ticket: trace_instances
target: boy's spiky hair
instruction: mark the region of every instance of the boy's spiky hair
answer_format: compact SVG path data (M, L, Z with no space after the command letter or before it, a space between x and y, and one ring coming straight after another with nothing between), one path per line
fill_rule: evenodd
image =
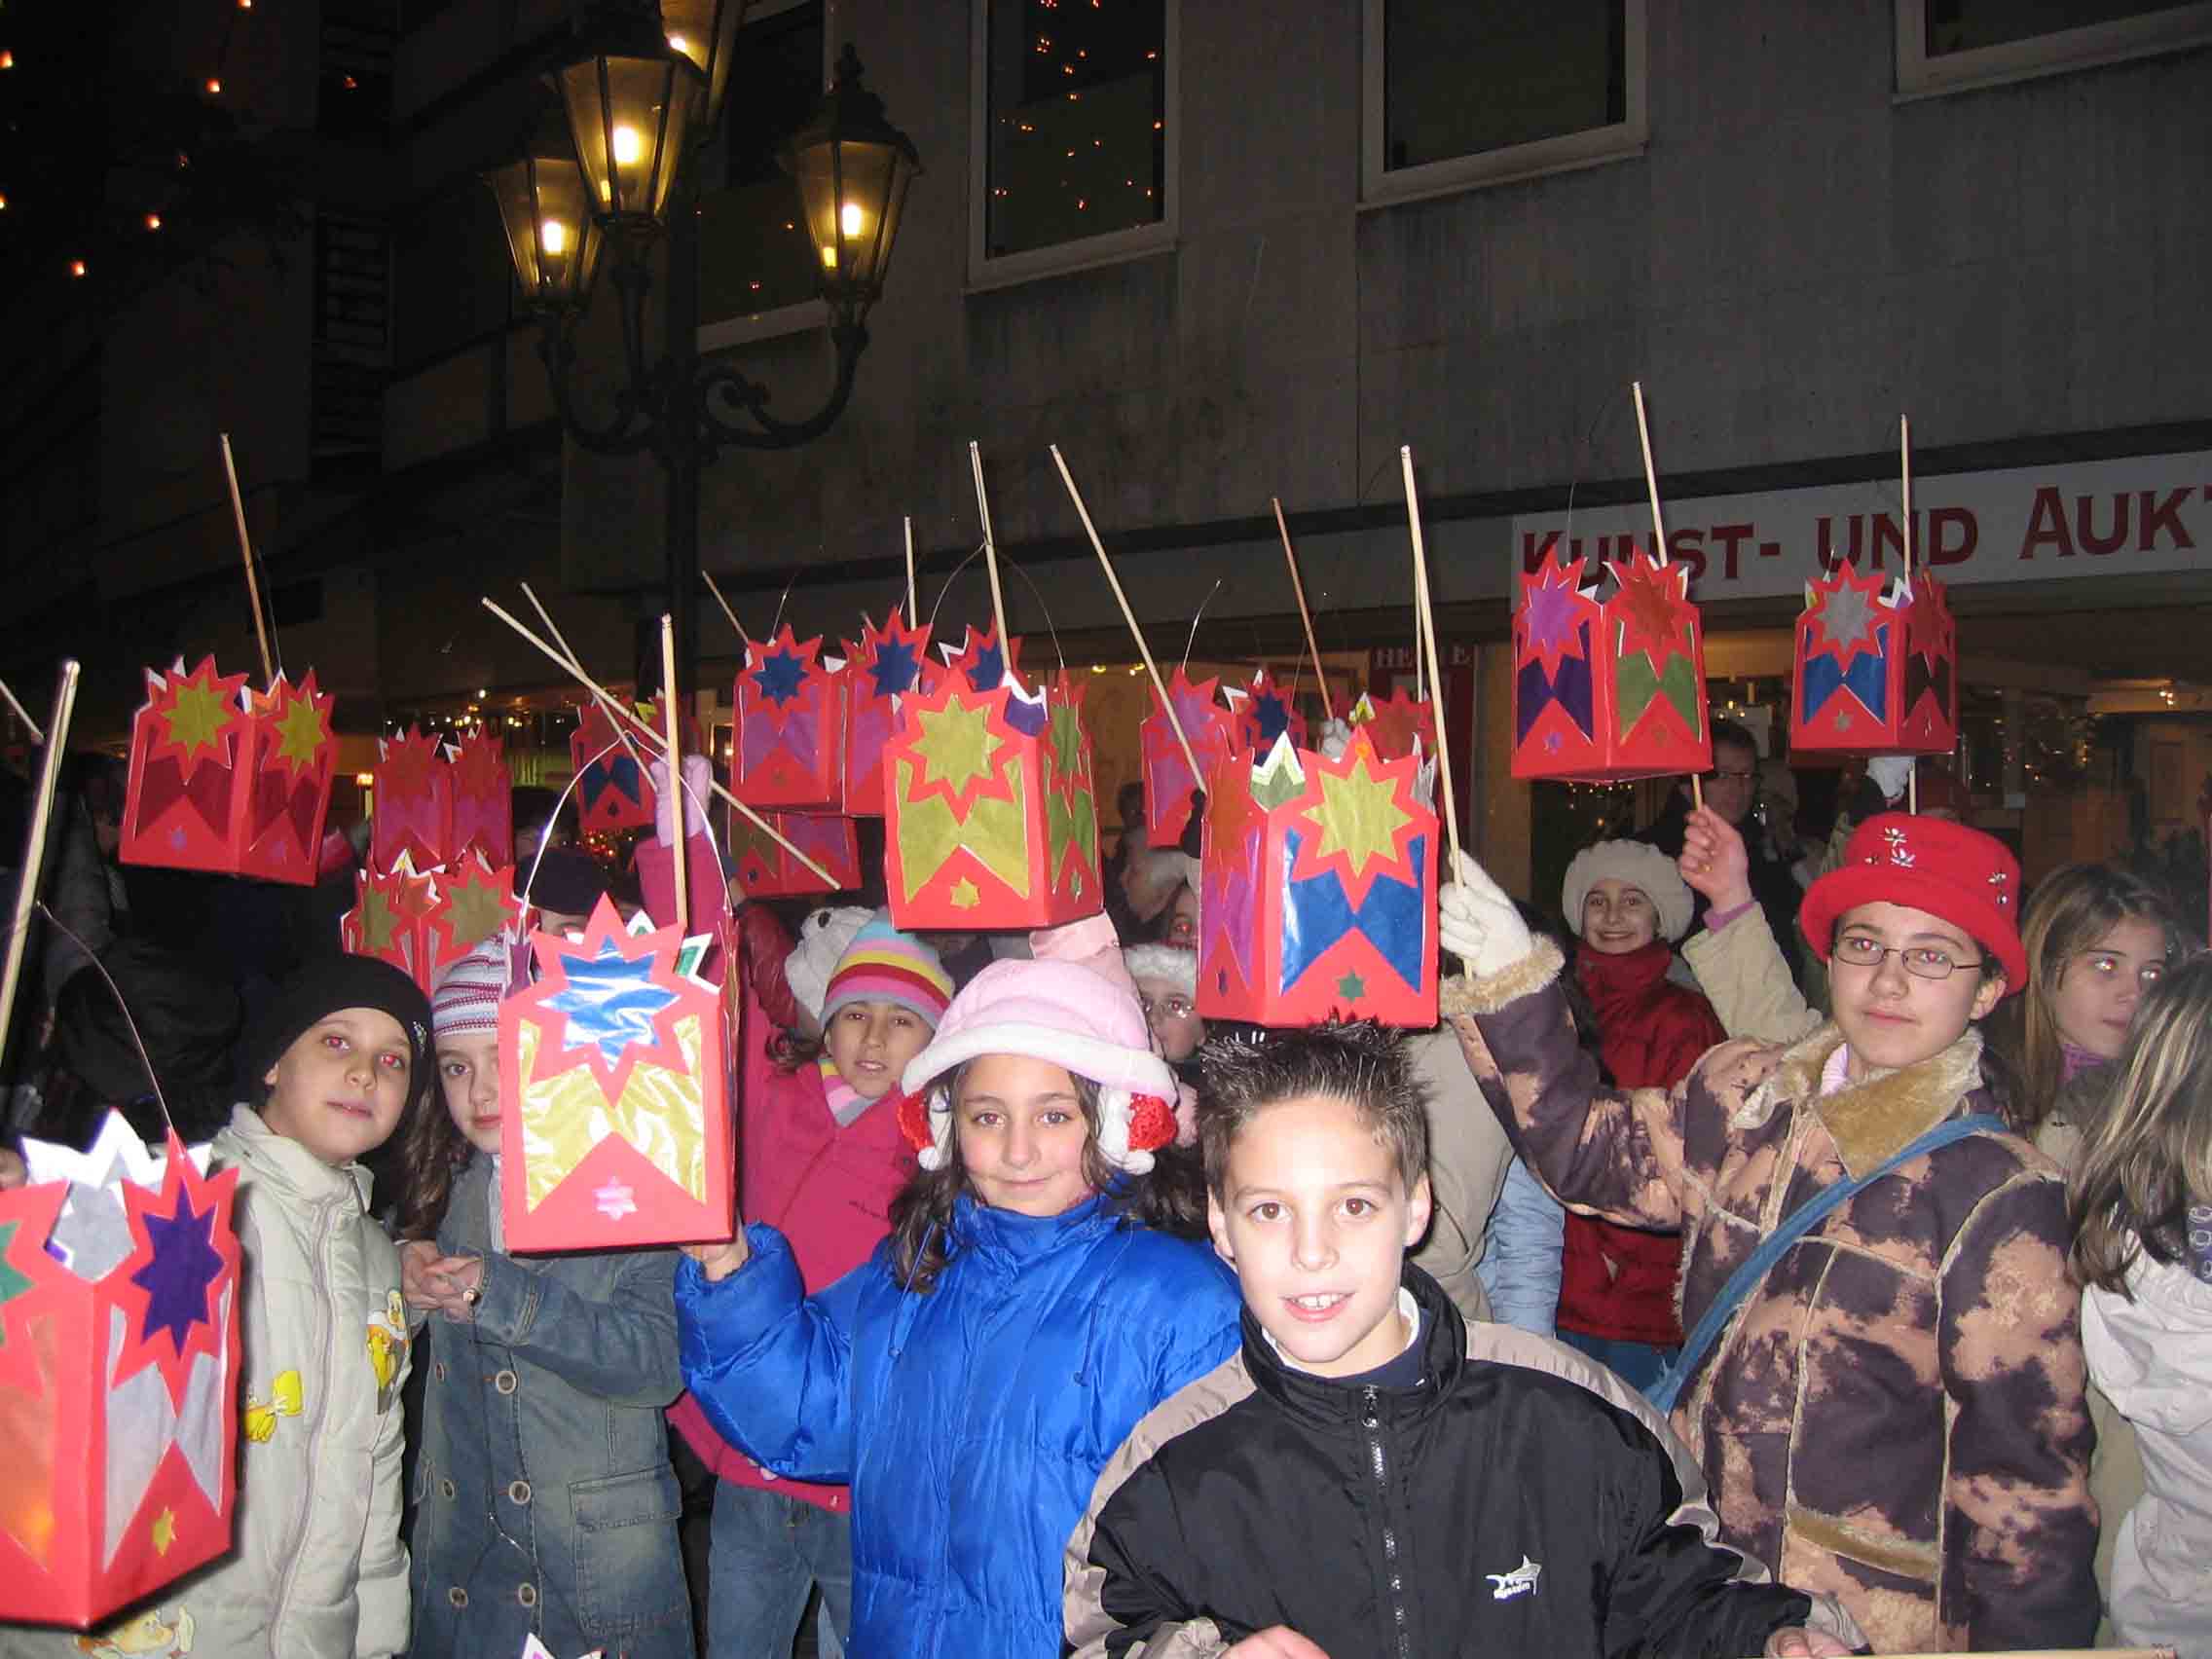
M1235 1138L1265 1108L1311 1094L1345 1100L1387 1150L1408 1191L1428 1171L1427 1092L1397 1031L1368 1019L1217 1039L1201 1047L1202 1085L1198 1114L1199 1137L1208 1190L1218 1198L1224 1190L1229 1155Z

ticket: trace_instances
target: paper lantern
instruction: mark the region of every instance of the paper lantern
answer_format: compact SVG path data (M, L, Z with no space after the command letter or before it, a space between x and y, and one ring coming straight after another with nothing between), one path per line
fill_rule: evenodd
M449 766L452 782L452 829L443 862L450 866L474 857L495 869L514 865L514 834L511 774L503 756L503 740L480 728L462 739L450 755Z
M731 872L749 899L824 894L859 888L862 884L856 820L840 814L765 813L774 830L831 873L832 881L825 882L791 854L789 850L738 813L730 814Z
M337 751L331 720L334 698L318 693L312 669L296 689L279 674L265 694L246 690L244 674L220 675L210 655L188 675L180 658L169 672L147 671L148 700L133 718L119 858L126 863L201 870L309 885L314 881Z
M732 1014L722 993L679 965L686 946L675 927L653 930L645 918L626 931L609 900L602 899L577 943L536 931L531 940L540 977L500 1004L502 1223L508 1249L523 1252L618 1248L728 1239L734 1226L733 1149L725 1066Z
M1845 563L1807 586L1807 607L1796 622L1789 747L1793 753L1823 752L1861 755L1948 753L1957 741L1956 629L1942 583L1921 571L1907 587L1892 588L1880 573L1862 576Z
M735 682L731 793L751 806L822 809L835 807L844 797L844 681L842 660L822 658L820 637L797 643L788 623L769 642L746 642L745 665Z
M420 871L476 855L495 866L513 864L512 791L500 740L481 730L449 747L412 728L400 737L380 740L380 760L373 773L374 805L370 863L375 869L391 870L403 856Z
M1438 831L1430 768L1414 759L1381 760L1368 734L1357 731L1343 756L1334 760L1280 740L1262 764L1224 766L1207 802L1202 844L1198 1005L1200 1014L1279 1026L1310 1025L1337 1014L1426 1030L1438 1017L1436 912Z
M428 994L449 965L492 934L519 928L521 907L513 892L513 867L492 868L474 855L449 867L418 873L404 854L395 868L356 873L356 904L341 920L341 944L347 951L386 961L408 975Z
M1417 754L1432 759L1436 750L1433 708L1426 698L1417 700L1401 687L1379 703L1369 694L1363 694L1351 708L1346 724L1366 731L1380 759L1400 759Z
M886 869L892 916L899 927L966 931L1052 927L1098 911L1103 906L1090 745L1080 719L1080 689L1064 675L1033 696L1009 675L980 690L959 664L936 691L907 698L898 734L885 745L888 801Z
M882 816L886 812L882 749L897 726L902 700L908 693L934 687L940 671L927 660L930 626L910 630L895 607L881 629L866 622L860 642L847 644L843 811L850 816Z
M1237 741L1242 751L1256 761L1270 755L1277 740L1287 735L1293 746L1302 747L1307 743L1308 725L1290 694L1279 687L1270 673L1262 668L1245 687L1226 687L1224 693L1235 714Z
M1712 765L1701 621L1686 594L1688 568L1679 562L1660 565L1639 549L1624 561L1607 561L1618 590L1602 604L1580 585L1585 562L1578 558L1563 569L1549 550L1539 571L1520 575L1521 603L1513 618L1515 740L1511 767L1514 778L1611 783L1658 774L1704 773Z
M618 739L616 725L604 707L595 701L579 711L577 730L571 735L571 746L580 830L584 835L653 826L656 794L639 756L649 759L659 753L632 717L624 716L635 754Z
M945 659L947 672L961 676L972 690L982 692L992 690L1016 670L1023 642L1020 636L1013 637L1002 648L996 627L980 630L970 624L960 647L941 643L939 648Z
M1203 776L1194 779L1181 742L1155 692L1155 712L1142 722L1140 733L1140 762L1146 801L1148 843L1159 848L1177 845L1190 819L1192 790L1207 788L1206 778L1227 761L1237 746L1237 720L1217 698L1218 680L1211 678L1194 685L1179 666L1167 685L1167 709L1172 709Z
M166 1158L153 1159L115 1113L89 1154L26 1139L22 1146L31 1184L0 1194L0 1418L6 1450L0 1470L0 1621L88 1626L224 1554L231 1547L240 1432L239 1247L232 1223L238 1171L203 1175L204 1148L189 1152L171 1135Z

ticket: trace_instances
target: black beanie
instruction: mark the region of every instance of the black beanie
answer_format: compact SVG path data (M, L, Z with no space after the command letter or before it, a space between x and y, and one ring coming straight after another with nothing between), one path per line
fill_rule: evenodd
M529 883L528 902L538 910L564 915L589 916L609 888L604 871L589 856L567 848L546 848L532 878L524 871Z
M257 1018L244 1046L245 1076L256 1088L298 1037L331 1014L350 1008L374 1009L393 1016L407 1036L411 1052L411 1096L422 1089L428 1076L431 1014L427 998L411 977L398 969L374 958L347 953L314 958L300 967Z

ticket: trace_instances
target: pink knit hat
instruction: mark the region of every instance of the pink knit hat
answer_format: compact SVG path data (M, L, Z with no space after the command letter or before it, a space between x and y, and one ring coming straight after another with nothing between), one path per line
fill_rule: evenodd
M985 969L953 999L930 1045L905 1067L902 1088L916 1105L926 1100L926 1125L919 1112L903 1113L924 1170L942 1166L951 1133L952 1105L941 1080L963 1062L988 1054L1012 1052L1055 1063L1099 1087L1098 1145L1110 1163L1131 1174L1146 1174L1153 1166L1152 1150L1174 1139L1176 1080L1164 1061L1151 1050L1143 1012L1126 989L1073 962L1005 960Z
M432 1023L436 1037L498 1031L499 1003L509 988L510 953L505 940L497 933L449 965L440 977L431 1000Z

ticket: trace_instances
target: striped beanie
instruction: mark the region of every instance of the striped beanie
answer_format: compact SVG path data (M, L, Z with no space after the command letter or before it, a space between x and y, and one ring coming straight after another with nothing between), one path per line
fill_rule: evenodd
M842 1007L855 1002L888 1002L906 1009L937 1027L953 996L953 985L935 949L915 937L896 930L881 912L860 929L830 974L823 1004L822 1018L825 1026Z
M431 1002L433 1030L438 1037L498 1030L499 1003L508 990L510 958L505 940L496 933L450 965L439 977Z

